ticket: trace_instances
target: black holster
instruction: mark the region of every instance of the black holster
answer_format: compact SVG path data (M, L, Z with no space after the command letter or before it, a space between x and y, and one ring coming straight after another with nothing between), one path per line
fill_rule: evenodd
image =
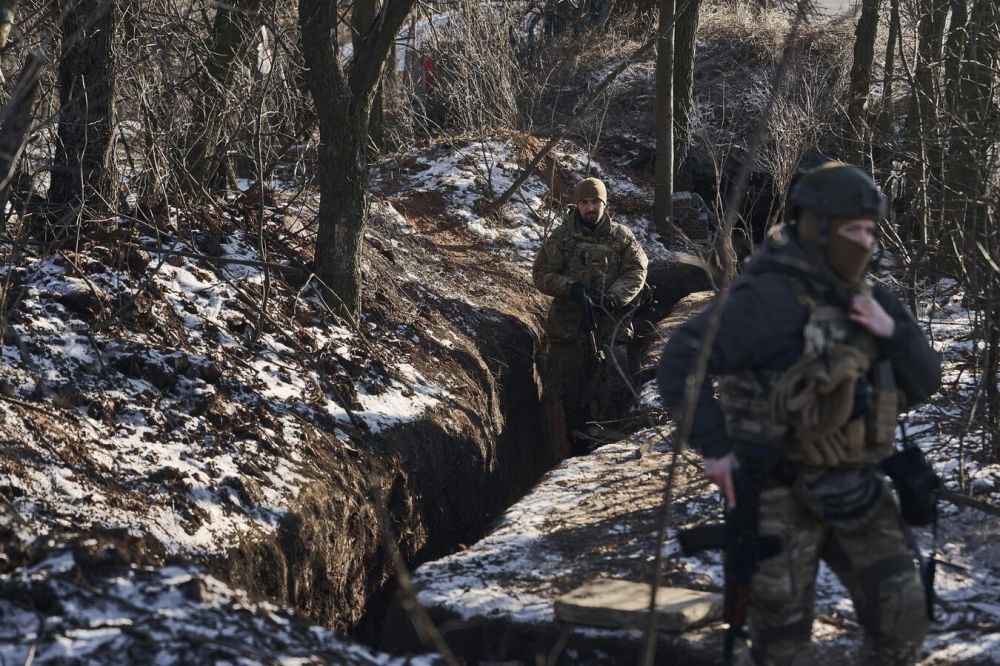
M925 526L933 522L936 514L936 507L941 485L940 479L917 446L907 445L902 450L898 450L882 463L883 471L892 479L899 497L902 517L907 524L914 526Z

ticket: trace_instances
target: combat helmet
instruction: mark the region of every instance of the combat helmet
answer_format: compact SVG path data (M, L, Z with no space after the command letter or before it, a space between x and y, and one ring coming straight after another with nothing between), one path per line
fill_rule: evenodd
M795 226L799 239L823 252L826 262L841 279L852 284L862 277L872 256L872 248L861 246L835 232L851 220L870 219L877 222L885 217L887 210L887 200L870 175L860 169L838 162L828 162L804 174L790 191L785 217Z
M887 210L887 202L879 187L868 173L853 166L831 161L813 169L802 176L791 190L788 201L788 212L793 220L802 209L815 211L821 218L870 218L877 221L885 217Z

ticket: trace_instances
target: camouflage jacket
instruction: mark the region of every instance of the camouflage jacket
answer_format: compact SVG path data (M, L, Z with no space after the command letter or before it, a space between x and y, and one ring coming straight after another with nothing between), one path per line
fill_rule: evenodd
M626 227L613 221L605 214L592 232L580 222L575 208L571 208L560 223L545 240L535 259L533 267L533 280L536 287L542 292L553 297L546 323L546 331L551 341L573 341L579 338L583 306L568 295L572 284L579 281L596 293L613 295L624 306L637 296L645 283L648 260L633 233ZM608 339L614 323L605 315L599 322L598 336L602 340ZM623 340L631 335L631 326L625 326L619 335Z

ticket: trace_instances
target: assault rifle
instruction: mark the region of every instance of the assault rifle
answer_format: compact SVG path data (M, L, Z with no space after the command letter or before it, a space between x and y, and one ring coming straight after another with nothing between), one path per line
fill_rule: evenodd
M580 327L581 331L585 333L587 338L588 347L595 365L599 365L605 361L605 354L598 346L595 333L598 329L598 325L592 300L589 293L583 298L583 314L581 320Z
M738 468L733 471L733 481L736 493L736 506L727 510L725 524L709 524L679 531L678 538L683 554L689 556L706 549L724 549L725 590L724 595L724 620L727 625L723 649L723 665L732 666L736 638L746 638L745 629L749 598L750 582L758 561L778 554L782 547L778 536L759 536L758 531L760 490L769 466L762 460L741 460Z

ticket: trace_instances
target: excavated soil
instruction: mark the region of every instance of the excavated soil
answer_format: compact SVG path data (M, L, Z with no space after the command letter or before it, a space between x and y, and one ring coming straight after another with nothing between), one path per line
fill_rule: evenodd
M365 239L365 314L356 327L334 320L308 281L308 229L291 230L291 206L315 206L315 200L284 201L279 193L267 198L264 231L267 254L260 256L255 213L259 200L249 196L217 210L125 221L112 237L69 239L44 246L28 245L8 253L0 434L7 444L0 451L5 543L11 553L31 552L33 562L97 530L126 528L177 561L194 562L252 596L287 604L311 622L351 632L381 588L397 574L384 547L389 537L410 565L447 553L478 538L492 519L565 454L546 443L537 360L543 304L508 247L468 233L443 211L439 198L424 192L375 201ZM10 555L0 571L15 574L26 558ZM421 413L399 418L393 414L409 404L425 405Z

